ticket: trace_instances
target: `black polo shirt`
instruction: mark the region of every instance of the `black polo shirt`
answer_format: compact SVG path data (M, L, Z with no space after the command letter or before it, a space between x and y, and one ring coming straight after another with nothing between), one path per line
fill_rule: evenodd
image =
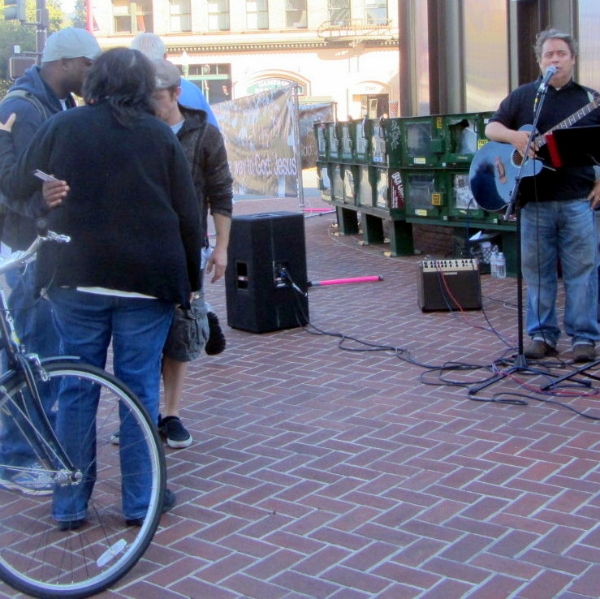
M588 196L595 180L594 168L588 166L580 168L564 168L553 170L545 167L537 177L523 177L520 186L520 196L525 201L533 200L542 201L580 199ZM558 90L550 85L547 90L536 130L543 134L574 115L582 108L590 103L599 92L571 81ZM520 129L523 125L532 125L534 117L534 107L541 79L521 86L502 101L497 111L490 120L499 122L511 129ZM580 126L600 125L600 109L595 109L571 126ZM540 154L542 157L547 156L544 148Z

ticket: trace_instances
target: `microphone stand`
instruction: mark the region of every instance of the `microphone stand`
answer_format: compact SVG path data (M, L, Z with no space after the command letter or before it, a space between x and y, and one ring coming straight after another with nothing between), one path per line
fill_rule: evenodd
M505 221L509 220L516 207L516 257L517 279L517 317L518 339L517 354L511 367L498 372L483 382L469 388L469 394L473 395L512 374L529 370L524 352L523 317L523 278L521 268L522 262L521 239L521 203L517 199L524 167L531 160L537 160L529 155L533 142L542 107L546 96L548 82L542 82L538 90L534 104L534 117L531 131L518 172L515 178L514 186L510 194L510 200L506 208L504 216Z

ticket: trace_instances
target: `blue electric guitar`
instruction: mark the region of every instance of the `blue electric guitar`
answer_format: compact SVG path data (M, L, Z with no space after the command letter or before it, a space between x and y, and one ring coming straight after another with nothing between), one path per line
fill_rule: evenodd
M488 211L499 211L504 209L511 200L511 195L515 185L517 176L526 177L538 175L545 163L537 159L528 159L519 175L523 158L512 145L498 142L489 141L476 152L471 164L469 174L469 181L472 193L478 205ZM596 98L569 117L552 128L544 135L537 135L533 141L534 148L537 153L547 142L545 135L559 129L564 129L570 127L594 110L600 106L600 98ZM532 131L531 125L525 125L518 130L522 131Z

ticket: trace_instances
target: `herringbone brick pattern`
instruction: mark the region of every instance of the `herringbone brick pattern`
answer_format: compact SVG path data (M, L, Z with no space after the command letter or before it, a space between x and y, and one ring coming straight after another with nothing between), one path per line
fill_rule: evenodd
M336 238L332 214L306 219L308 273L311 281L380 274L382 282L310 288L309 299L312 325L337 336L313 334L299 328L258 335L224 327L229 345L223 354L195 361L184 395L182 418L195 437L191 448L167 451L170 485L178 494L178 506L164 518L148 554L118 586L103 597L146 599L323 599L594 598L600 596L600 424L575 412L600 417L600 399L591 388L564 384L560 397L535 393L554 375L570 372L568 340L560 341L561 357L536 373L517 373L476 393L477 402L469 398L468 387L491 375L487 367L502 356L513 354L517 341L517 281L482 278L485 311L421 313L417 305L418 257L386 258L379 247L361 247L354 238ZM292 200L249 200L236 203L237 214L296 208ZM224 285L208 286L208 298L226 324Z

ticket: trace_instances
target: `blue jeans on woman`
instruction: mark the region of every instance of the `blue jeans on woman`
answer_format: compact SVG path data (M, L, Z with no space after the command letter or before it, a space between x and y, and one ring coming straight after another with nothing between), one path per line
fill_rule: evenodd
M52 288L49 292L57 328L61 337L64 354L80 356L82 361L102 368L106 366L108 348L112 340L114 374L136 394L148 411L153 422L158 421L160 373L162 350L173 316L173 304L159 300L101 295L62 288ZM85 520L88 501L93 489L95 477L96 440L88 435L94 428L99 396L92 396L78 385L63 384L58 394L57 434L73 462L84 474L83 484L76 487L57 488L54 495L53 516L57 521ZM125 519L143 518L146 514L151 489L149 476L143 476L148 457L143 449L136 450L135 437L142 435L138 427L127 419L121 421L121 437L129 442L120 444L120 458L122 475L123 513Z
M521 209L521 244L523 277L527 285L527 302L526 331L534 339L541 339L553 347L557 344L560 334L556 310L556 301L558 285L557 262L560 258L565 295L564 325L566 334L571 337L573 345L580 343L595 344L600 337L597 316L598 288L598 249L594 213L590 208L590 201L586 199L564 201L530 202Z

